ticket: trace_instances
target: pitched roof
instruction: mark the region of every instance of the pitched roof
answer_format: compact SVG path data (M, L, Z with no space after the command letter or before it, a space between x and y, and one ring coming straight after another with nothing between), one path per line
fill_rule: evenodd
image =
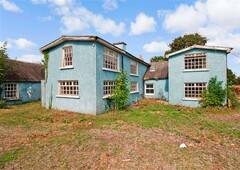
M154 62L150 63L151 65L151 66L147 71L144 77L144 80L148 80L153 79L157 80L160 79L164 79L168 78L168 61L163 61L161 62Z
M188 47L181 50L179 50L177 51L166 55L165 57L168 58L174 55L187 51L193 49L197 49L195 48L200 49L204 49L213 50L226 51L226 53L230 53L233 48L229 47L214 46L202 45L194 45L189 47Z
M13 81L24 82L39 82L44 79L45 74L44 76L45 70L44 72L44 67L42 64L38 64L26 62L21 61L9 60L14 63L12 65L12 70L11 72L7 74L6 79L7 82Z
M61 37L40 48L40 51L43 52L44 52L66 41L96 41L104 45L109 48L125 55L132 59L137 61L147 66L151 66L146 62L136 57L122 49L117 47L113 44L112 44L101 38L97 36L61 36Z

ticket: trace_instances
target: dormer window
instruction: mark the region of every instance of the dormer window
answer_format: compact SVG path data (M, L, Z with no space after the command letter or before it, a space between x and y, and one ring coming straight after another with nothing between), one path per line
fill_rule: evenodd
M66 67L71 66L73 65L73 61L72 63L73 59L72 61L73 55L72 50L72 46L67 46L69 47L64 47L63 50L63 56L62 67Z
M153 65L151 65L150 70L150 72L154 72L155 70L155 66Z
M206 57L206 53L192 53L194 54L189 54L185 55L184 61L185 65L185 70L192 70L205 69L207 68Z

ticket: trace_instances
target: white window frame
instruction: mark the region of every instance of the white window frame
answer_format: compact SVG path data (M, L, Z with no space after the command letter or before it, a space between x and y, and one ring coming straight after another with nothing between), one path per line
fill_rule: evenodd
M103 98L107 98L111 96L112 95L114 90L115 90L116 84L116 82L111 80L105 80L107 81L103 81Z
M184 70L206 70L207 68L207 54L205 53L194 53L190 54L186 54L184 58Z
M103 69L106 70L118 72L119 70L119 57L118 53L115 52L107 48L104 48L103 64Z
M130 93L138 93L139 92L138 87L138 82L134 81L132 81L131 84ZM133 88L133 86L134 86L134 87Z
M58 93L57 97L64 97L75 98L79 98L79 85L78 80L59 80L58 83Z
M152 83L147 83L149 84L145 84L145 95L154 95L155 89L154 88L154 84ZM153 93L148 93L147 90L153 90ZM146 86L151 85L153 86L149 88L149 87Z
M4 90L5 88L4 93L4 98L7 100L18 100L19 98L19 87L17 83L5 83L4 86Z
M73 66L73 50L72 46L65 46L67 47L63 47L62 50L62 68L72 68ZM72 61L68 61L69 57L71 60ZM69 50L71 51L68 51Z
M204 89L205 91L207 87L207 83L205 82L186 82L188 83L184 83L184 99L200 100L201 100L201 96L204 91Z
M138 75L138 62L137 62L133 60L131 60L130 63L130 74L133 75ZM131 69L136 69L134 71Z
M150 72L154 72L155 71L155 67L156 66L152 65L150 67Z

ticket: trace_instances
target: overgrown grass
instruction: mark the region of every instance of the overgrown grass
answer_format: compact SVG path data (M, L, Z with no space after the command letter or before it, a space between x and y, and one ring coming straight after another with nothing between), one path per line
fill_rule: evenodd
M7 109L0 110L0 134L1 138L0 145L0 168L20 168L28 169L32 167L36 169L41 168L49 169L56 168L63 168L72 169L77 168L84 169L88 168L99 169L135 169L138 167L154 169L163 167L182 169L188 168L193 169L205 167L206 168L217 168L222 167L233 169L238 167L240 158L239 154L240 152L240 109L216 108L191 108L171 106L162 104L157 101L147 100L143 100L138 104L136 108L128 108L122 111L110 112L97 116L86 115L52 109L50 110L41 107L39 102L31 103L15 106L11 106ZM178 144L185 141L189 146L184 150L179 150ZM222 147L228 148L225 152Z

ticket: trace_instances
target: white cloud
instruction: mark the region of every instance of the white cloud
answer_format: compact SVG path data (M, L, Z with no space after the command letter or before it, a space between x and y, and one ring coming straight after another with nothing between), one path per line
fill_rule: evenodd
M21 50L30 50L34 49L37 45L35 43L28 40L24 38L21 38L17 39L9 39L7 40L8 44L8 47L11 48L15 48Z
M236 57L236 61L239 65L240 63L240 56Z
M117 0L105 0L103 6L104 9L106 10L110 10L110 11L114 10L118 8L118 5Z
M5 10L15 12L22 12L21 8L14 3L9 1L10 0L0 0L0 4Z
M144 45L143 48L145 52L151 53L155 53L164 52L168 50L169 48L166 42L162 42L152 41L151 43L147 44Z
M43 56L42 55L30 54L27 54L23 55L21 57L17 58L17 60L22 61L30 62L35 63L41 63L41 62L43 58Z
M6 48L9 49L12 47L11 44L7 43L7 44ZM5 42L1 41L0 42L0 47L2 47Z
M166 29L171 32L190 32L195 31L207 21L206 11L205 6L202 2L196 2L194 6L190 6L183 4L178 7L175 11L168 13L165 14L164 27Z
M142 13L140 13L136 18L135 22L131 22L131 29L130 34L133 35L138 35L148 32L154 32L155 30L156 22L153 17L147 16L146 14Z
M121 34L125 31L125 25L123 22L117 23L113 20L109 18L105 18L104 16L100 14L96 14L90 11L84 7L78 4L77 4L75 0L32 0L33 3L48 3L51 8L53 8L54 12L59 16L61 17L61 22L63 26L62 26L61 30L63 34L81 33L82 32L87 31L92 28L94 28L98 33L105 34L112 34L113 36L117 36Z
M117 24L115 21L108 18L104 18L103 16L99 14L95 14L87 10L86 8L82 7L77 7L79 8L74 8L74 12L65 12L66 8L65 9L61 8L59 12L61 12L62 17L61 21L64 26L62 30L63 33L75 33L84 31L91 27L95 28L95 29L98 33L105 34L111 34L115 36L117 36L121 34L125 31L125 23L121 22Z

